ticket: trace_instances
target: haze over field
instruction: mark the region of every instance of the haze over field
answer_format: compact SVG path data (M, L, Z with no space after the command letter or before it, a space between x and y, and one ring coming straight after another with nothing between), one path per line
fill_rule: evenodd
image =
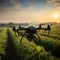
M23 23L37 23L50 22L60 22L60 0L0 0L0 23L4 22L5 23L9 22L20 23L20 22Z

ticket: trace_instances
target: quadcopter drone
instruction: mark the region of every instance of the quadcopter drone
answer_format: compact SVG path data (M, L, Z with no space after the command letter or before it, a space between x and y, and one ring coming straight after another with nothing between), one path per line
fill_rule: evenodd
M46 31L46 30L50 31L51 27L50 29L50 25L47 26L47 28L42 28L40 24L38 28L37 26L37 28L33 26L29 26L26 28L19 26L19 28L17 30L14 25L13 30L13 31L17 32L19 36L19 31L24 30L25 32L22 36L20 42L22 42L23 37L26 36L27 36L27 40L28 38L31 39L37 37L35 36L36 34L40 41L40 36L38 35L37 30L42 30ZM49 32L48 33L49 35Z

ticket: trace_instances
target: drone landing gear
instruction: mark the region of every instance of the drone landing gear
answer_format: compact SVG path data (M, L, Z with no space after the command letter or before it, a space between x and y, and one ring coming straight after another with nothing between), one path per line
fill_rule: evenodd
M47 30L47 35L45 36L49 36L50 32L50 30L46 29L45 31L44 29L43 35L46 35L44 34Z
M22 42L23 37L27 34L25 33L22 37L20 41L21 44Z

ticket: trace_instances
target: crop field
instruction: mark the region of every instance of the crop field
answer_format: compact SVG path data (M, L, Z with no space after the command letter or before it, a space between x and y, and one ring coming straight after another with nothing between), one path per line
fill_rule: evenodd
M14 31L12 31L12 28L8 27L0 28L0 60L60 60L60 25L58 24L56 25L51 26L51 30L49 35L48 36L48 31L41 30L37 30L37 34L39 35L40 39L36 36L36 37L32 39L28 39L25 37L23 37L22 42L21 44L20 40L21 38L24 33L24 31L20 31L21 35L20 33L18 37L18 35L16 36Z

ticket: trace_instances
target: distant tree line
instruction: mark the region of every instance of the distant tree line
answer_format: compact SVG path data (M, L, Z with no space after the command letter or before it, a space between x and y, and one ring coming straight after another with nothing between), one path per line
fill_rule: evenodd
M22 26L26 26L30 24L28 23L16 23L11 22L7 23L0 23L0 27L9 27L21 25ZM41 25L51 25L52 26L53 25L60 24L60 23L52 22L48 22L46 23L41 23Z
M20 25L25 26L30 25L27 23L14 23L11 22L7 23L0 23L0 27L7 27L18 26Z

